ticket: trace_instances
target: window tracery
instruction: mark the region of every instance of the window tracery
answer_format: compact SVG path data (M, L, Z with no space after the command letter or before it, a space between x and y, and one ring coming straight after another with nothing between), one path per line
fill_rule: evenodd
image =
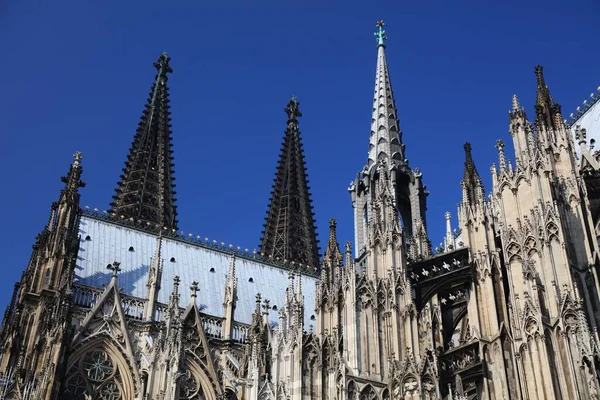
M201 400L205 399L204 393L201 386L193 374L189 369L186 369L185 374L181 377L180 386L180 399L191 400Z
M122 379L117 367L108 353L101 349L95 349L87 352L71 367L67 375L65 390L66 398L70 400L119 400L124 399Z

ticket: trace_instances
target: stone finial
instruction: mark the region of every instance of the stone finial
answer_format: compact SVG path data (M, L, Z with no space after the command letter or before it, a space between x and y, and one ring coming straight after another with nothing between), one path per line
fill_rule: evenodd
M580 128L582 127L578 124L575 128L575 137L577 140L579 145L585 145L587 141L587 132L585 128Z
M270 310L270 301L267 299L265 299L263 303L263 314L268 315Z
M120 262L114 261L113 263L108 265L107 268L108 269L112 271L112 278L116 278L118 274L121 270L120 266Z
M190 287L192 300L193 298L194 300L197 296L197 292L200 290L197 281L193 281Z

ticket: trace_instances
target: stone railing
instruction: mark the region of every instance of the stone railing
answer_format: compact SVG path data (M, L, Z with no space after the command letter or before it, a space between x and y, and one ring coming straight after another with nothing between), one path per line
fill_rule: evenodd
M97 288L81 285L74 285L72 293L72 297L73 305L86 309L91 310L104 292L104 289ZM121 293L120 296L122 309L126 316L135 320L142 321L145 307L147 300L131 296L128 296ZM203 329L208 338L223 339L224 335L223 328L223 318L200 313ZM233 323L231 339L235 342L241 343L245 343L247 339L249 331L249 325L237 322ZM154 316L156 322L165 322L168 312L168 305L161 303L157 303ZM185 308L180 308L180 313L184 312Z
M97 301L104 291L103 289L95 288L87 286L79 285L74 285L72 292L72 299L73 305L87 308L91 308Z
M233 324L232 332L232 336L231 339L236 342L242 343L246 343L248 336L250 327L248 326L250 325L241 324L237 322Z

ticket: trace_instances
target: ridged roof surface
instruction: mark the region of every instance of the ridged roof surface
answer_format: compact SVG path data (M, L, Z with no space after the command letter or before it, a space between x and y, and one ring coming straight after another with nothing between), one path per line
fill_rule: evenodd
M146 299L148 273L157 245L157 235L86 216L82 216L80 224L80 232L81 240L76 271L76 283L96 287L108 285L112 272L105 267L116 260L121 263L118 284L125 294ZM158 298L159 302L166 303L173 288L173 278L178 275L181 280L179 291L181 295L181 307L187 306L191 295L190 286L193 281L198 281L200 289L197 296L197 304L203 308L201 312L218 317L223 317L224 288L232 255L163 236L161 250L164 262L161 288ZM288 271L243 257L237 257L235 273L238 281L237 292L238 299L235 312L235 321L249 324L255 307L255 295L260 292L262 297L270 300L270 306L283 307L286 290L288 286ZM310 318L315 312L315 277L302 276L305 311L305 326L316 324ZM270 320L278 321L277 311L271 311Z
M575 119L569 123L572 125L570 126L573 136L575 136L575 131L578 126L582 128L586 129L586 135L588 144L592 138L596 141L596 150L600 144L600 101L597 101L590 106ZM580 148L575 138L575 148L578 155L580 154Z

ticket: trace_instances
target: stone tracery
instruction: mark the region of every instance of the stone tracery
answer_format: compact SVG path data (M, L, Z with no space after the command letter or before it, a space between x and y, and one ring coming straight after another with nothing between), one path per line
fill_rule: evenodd
M72 365L67 374L65 388L66 388L65 395L67 399L78 400L114 400L123 399L124 393L123 384L121 376L121 372L111 356L108 352L101 348L89 350Z

